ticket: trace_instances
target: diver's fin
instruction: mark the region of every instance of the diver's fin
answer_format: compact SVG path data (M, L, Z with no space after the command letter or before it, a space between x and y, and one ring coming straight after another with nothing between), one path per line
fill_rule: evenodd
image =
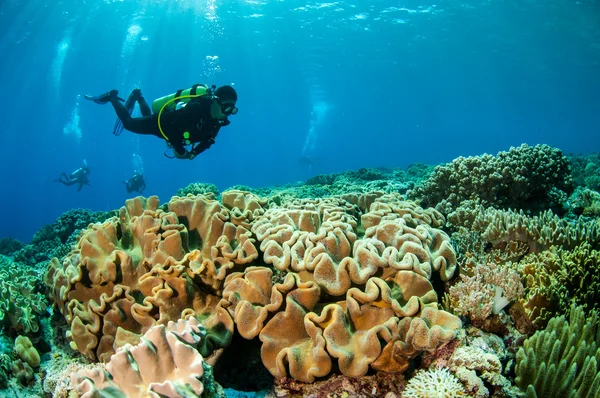
M139 96L139 90L133 90L125 102L124 106L127 110L130 116L134 109L136 101ZM116 136L120 136L123 130L123 125L120 119L118 117L114 124L113 134Z
M85 95L84 96L85 99L90 100L96 103L97 104L101 104L101 105L105 104L109 102L111 98L116 98L121 101L125 101L122 98L118 97L118 91L116 90L112 90L108 92L97 96Z

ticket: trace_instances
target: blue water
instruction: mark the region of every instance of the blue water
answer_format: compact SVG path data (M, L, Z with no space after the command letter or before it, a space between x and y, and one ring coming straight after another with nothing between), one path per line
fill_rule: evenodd
M258 0L200 1L3 0L0 6L0 124L1 210L0 237L10 236L28 242L35 231L70 208L83 207L101 211L120 207L128 196L121 181L131 176L135 169L143 169L148 186L144 194L157 194L165 202L181 187L195 181L215 183L221 190L235 184L258 186L295 182L316 174L379 166L404 167L414 162L435 163L450 162L454 157L496 152L523 143L547 143L569 152L588 153L600 150L600 4L595 1L415 1L361 0L330 2ZM110 133L116 116L110 106L99 106L82 99L84 94L97 94L115 88L125 95L136 86L151 100L195 83L234 84L239 94L239 113L231 118L231 125L221 130L215 145L193 161L166 159L164 141L152 136L138 136L126 131L117 138ZM79 167L85 158L91 169L91 185L80 192L50 181L66 170L67 174ZM297 161L303 156L318 160L312 167Z

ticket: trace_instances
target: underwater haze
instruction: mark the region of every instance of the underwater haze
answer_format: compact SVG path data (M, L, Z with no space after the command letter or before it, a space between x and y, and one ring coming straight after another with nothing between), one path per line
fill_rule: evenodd
M259 186L293 183L316 175L366 167L404 167L413 163L440 164L461 156L495 153L522 144L546 143L569 153L598 152L600 141L600 4L592 0L447 1L415 1L363 0L323 2L275 0L254 1L70 0L4 0L0 6L0 110L1 207L4 213L0 234L29 242L34 232L69 209L80 207L101 210L117 209L129 198L122 182L138 170L144 173L148 185L144 195L158 195L164 203L181 188L192 182L215 183L221 190L236 184ZM231 125L222 129L213 146L192 161L165 158L165 141L124 131L119 137L111 134L116 116L111 106L98 106L82 97L118 88L122 97L138 86L149 101L196 83L233 84L239 94L239 113L231 117ZM52 182L62 172L71 173L85 162L89 165L91 185L80 190Z

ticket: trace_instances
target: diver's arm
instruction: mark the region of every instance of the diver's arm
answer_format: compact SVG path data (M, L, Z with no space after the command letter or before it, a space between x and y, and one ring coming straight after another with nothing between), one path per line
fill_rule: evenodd
M209 130L207 133L207 138L199 142L195 147L190 153L195 157L209 148L215 143L215 139L219 131L221 126L217 125L212 128L212 131Z
M213 137L209 139L201 142L191 151L190 152L191 155L196 156L203 152L211 146L215 142Z
M176 141L169 141L173 148L175 152L175 156L179 158L184 158L188 153L182 142Z

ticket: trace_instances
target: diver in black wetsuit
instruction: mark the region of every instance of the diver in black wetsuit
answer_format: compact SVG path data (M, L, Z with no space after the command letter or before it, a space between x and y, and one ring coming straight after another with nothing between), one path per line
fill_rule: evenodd
M118 97L118 91L114 90L96 97L88 96L84 97L99 104L111 103L115 110L125 129L137 134L147 134L156 136L167 140L174 150L176 159L192 159L212 145L221 127L229 125L228 116L236 114L238 110L235 106L237 99L237 92L230 86L222 86L214 91L207 89L205 94L194 97L180 107L162 112L159 125L159 112L152 114L150 108L141 93L139 89L133 90L129 99L133 99L139 104L142 117L135 118L131 117L132 104L129 108L120 103L125 100ZM191 150L186 150L185 145L191 145Z
M64 172L60 175L58 179L52 181L57 182L64 184L62 185L70 186L75 184L79 184L78 191L81 191L84 185L90 185L89 182L88 175L90 171L89 167L85 163L84 166L79 168L73 172L69 176Z
M133 177L125 181L122 182L126 185L126 189L128 193L137 192L141 194L142 194L145 188L146 188L146 184L144 179L143 174L136 172Z

